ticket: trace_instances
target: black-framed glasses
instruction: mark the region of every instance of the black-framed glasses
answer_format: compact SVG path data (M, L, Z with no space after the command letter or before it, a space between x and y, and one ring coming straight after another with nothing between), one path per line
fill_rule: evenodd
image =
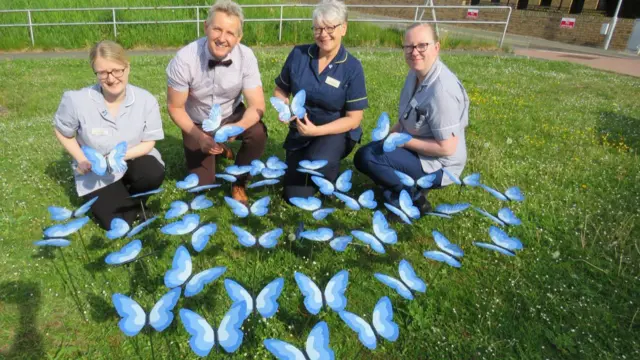
M121 68L123 69L114 69L110 71L94 71L94 73L98 78L103 80L107 79L109 75L111 75L115 78L121 78L124 74L126 68Z
M332 34L336 29L337 28L343 24L336 24L338 25L322 27L317 27L313 26L312 29L314 33L314 34L318 35L322 33L323 29L327 34Z
M431 43L419 43L415 45L405 45L404 44L403 49L406 54L409 54L413 53L414 49L417 49L419 53L422 53L426 51Z

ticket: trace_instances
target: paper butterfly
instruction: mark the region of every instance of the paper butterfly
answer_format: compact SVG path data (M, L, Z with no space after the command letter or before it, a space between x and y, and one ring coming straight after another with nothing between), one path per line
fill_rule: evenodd
M374 277L381 282L396 291L399 295L408 300L413 300L414 297L412 291L424 293L426 292L427 286L423 280L418 277L409 262L403 259L399 264L399 271L400 279L395 278L381 273L375 273Z
M370 350L374 350L377 345L377 337L379 336L387 340L392 342L396 341L399 335L399 327L393 320L393 310L391 302L389 298L385 296L380 299L374 308L371 324L359 316L344 310L339 314L342 319L352 330L356 332L361 343Z
M35 246L43 246L62 247L66 247L70 245L71 243L69 240L61 238L52 238L48 239L45 239L33 242Z
M319 176L320 177L324 177L324 175L317 171L322 168L328 164L328 160L303 160L299 162L299 166L300 166L297 170L298 172L307 173L311 175Z
M294 346L284 341L276 339L268 339L264 340L264 347L270 352L279 360L334 360L335 356L334 352L329 346L329 330L326 322L322 321L314 326L309 335L306 342L305 351L300 350Z
M289 167L285 163L275 156L272 156L267 159L266 163L266 167L271 169L278 170L285 170Z
M268 211L268 206L270 202L270 196L266 196L256 201L251 207L248 207L242 203L232 198L228 197L224 198L226 202L231 208L232 212L239 217L244 218L252 214L259 217L264 216Z
M451 218L451 215L453 215L463 211L470 207L470 203L460 203L458 204L441 204L437 205L434 212L430 212L425 214L430 215L437 216L445 218Z
M196 214L188 214L183 216L182 220L177 221L166 225L161 228L161 232L168 235L184 235L193 232L191 239L192 246L195 251L200 252L205 248L210 239L217 231L217 225L213 223L204 224L200 224L200 216Z
M281 98L275 97L271 97L270 101L272 105L278 113L278 119L282 122L290 122L293 114L299 119L303 119L306 114L306 110L304 106L306 99L306 93L304 88L296 93L291 102L291 106L287 105Z
M170 204L170 208L165 215L165 219L172 219L183 215L190 210L200 210L209 208L213 206L213 202L205 197L205 195L200 195L196 197L188 204L182 201L175 201Z
M82 205L74 211L61 207L49 206L48 209L50 216L51 220L57 221L61 221L69 219L72 217L78 218L84 215L99 198L96 196Z
M508 208L503 208L498 211L497 217L491 214L480 208L474 207L476 211L490 219L496 223L501 226L509 225L516 226L521 224L521 220Z
M50 238L61 238L66 237L80 230L83 226L89 222L89 217L85 216L85 217L75 219L68 222L64 224L60 224L54 225L44 230L45 237Z
M346 206L351 209L357 211L364 207L372 210L376 208L377 204L373 190L366 190L359 196L357 201L349 196L345 194L337 192L337 191L332 194L337 197L336 198L345 203Z
M130 196L130 198L136 198L148 196L162 192L165 189L161 188L157 188L159 189L156 189L140 193L135 194Z
M375 236L366 232L357 230L352 231L351 234L358 239L371 247L371 249L378 253L383 254L386 252L383 244L394 245L397 241L397 235L396 231L389 227L388 223L382 212L376 211L373 216L373 229Z
M252 234L245 230L237 226L233 225L231 227L232 232L237 236L238 241L242 246L249 247L256 246L254 245L258 244L263 247L268 249L272 248L276 246L279 239L283 233L283 230L279 228L270 231L264 234L257 239Z
M124 173L127 169L127 164L124 158L127 151L127 145L126 140L117 144L106 156L106 157L91 147L85 145L81 146L82 151L91 165L92 172L99 176L103 176L108 173Z
M247 189L251 189L263 186L275 185L281 181L277 179L266 179L264 180L258 181L251 184L247 186Z
M132 229L131 229L129 225L125 220L118 218L113 218L110 225L110 229L106 233L107 238L111 240L117 239L122 237L126 235L129 239L142 231L146 227L159 217L155 216L147 220L138 225Z
M464 252L460 247L456 245L451 243L444 235L439 232L434 230L432 233L437 246L443 251L425 251L423 254L424 257L433 260L445 263L453 267L460 268L461 266L460 259L464 256Z
M186 176L184 180L178 181L176 183L176 187L179 189L187 190L196 187L199 183L199 178L197 174L193 173Z
M334 184L322 177L316 176L311 177L312 181L317 185L321 193L328 196L333 194L336 190L344 193L349 191L352 186L351 180L352 176L352 170L345 170L337 179L334 187Z
M509 256L515 256L515 250L521 250L523 246L519 239L510 237L503 231L495 226L490 226L489 233L490 237L494 244L487 243L481 242L473 242L474 245L484 248L496 251Z
M498 199L504 201L516 201L520 202L525 200L524 196L518 187L510 187L503 193L500 192L481 183L480 186L492 195Z
M222 121L221 116L221 109L219 104L214 104L211 109L208 119L204 120L202 124L202 128L205 132L210 133L214 133L215 131L214 138L215 142L220 143L226 142L230 138L241 134L245 129L239 126L233 125L227 125L221 126Z
M176 250L172 263L172 267L165 273L164 280L165 286L171 289L184 285L184 295L187 297L195 296L203 290L204 286L214 281L226 272L226 267L218 267L210 268L192 276L192 271L193 265L191 257L185 246L181 245Z
M406 190L402 190L399 197L399 201L400 209L390 204L386 203L384 204L386 208L399 217L406 223L412 225L411 219L418 219L420 216L420 212L418 208L414 206L410 195Z
M220 326L217 330L212 328L204 318L191 310L184 308L180 310L179 315L185 329L191 336L189 344L193 352L197 355L203 357L207 356L217 342L227 353L232 353L236 351L242 343L244 334L242 331L242 325L247 316L245 312L245 305L241 302L232 305L229 311L223 317L221 321Z
M284 170L277 169L265 168L261 170L261 174L264 178L269 179L275 179L281 177L286 174Z
M226 166L225 171L226 173L234 176L238 176L243 175L249 173L252 169L253 167L249 165L240 166L236 165Z
M417 180L414 179L408 175L398 170L394 170L394 172L399 178L403 185L410 187L412 187L417 184L421 188L426 189L431 188L436 177L436 174L428 174L421 177Z
M179 299L181 292L179 287L168 292L154 305L149 313L148 318L142 308L138 303L127 296L117 293L112 295L112 301L121 319L118 324L122 332L129 337L137 335L143 328L147 324L151 325L156 331L160 332L166 329L170 325L173 320L174 316L172 312Z
M378 141L382 140L389 134L390 128L390 120L388 114L384 111L378 118L376 127L372 130L372 141Z
M281 293L284 286L284 278L277 278L271 282L261 290L255 298L243 287L233 280L227 278L224 282L224 285L228 295L234 303L241 302L245 304L247 316L251 314L255 309L262 317L267 318L274 316L278 309L279 305L277 301Z
M304 297L304 305L310 314L317 315L324 305L337 312L343 311L346 307L347 303L347 299L344 294L348 286L349 274L347 270L342 270L335 274L328 282L323 293L314 281L304 274L299 272L294 273L295 280L300 290Z
M105 262L110 265L119 265L133 261L139 254L142 249L142 242L136 239L125 245L119 250L111 253L106 256Z
M383 142L383 152L390 152L394 151L398 147L406 143L412 139L411 135L407 133L402 133L394 132L389 135Z
M480 174L478 173L473 173L469 175L462 179L459 178L445 168L442 168L444 174L446 174L449 178L453 182L458 185L470 186L473 187L480 186Z
M235 176L227 174L216 174L215 177L221 179L222 179L228 182L233 183L237 181L237 179Z

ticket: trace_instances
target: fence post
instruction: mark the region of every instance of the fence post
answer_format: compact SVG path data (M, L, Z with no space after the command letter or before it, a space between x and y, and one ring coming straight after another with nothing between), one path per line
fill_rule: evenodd
M417 22L418 18L419 7L417 5L416 7L414 17L414 22Z
M282 37L283 18L283 6L280 6L280 13L279 30L279 42L281 41Z
M199 7L196 7L196 20L197 36L199 39L200 35L200 20L199 11Z
M113 26L114 38L117 38L117 30L116 19L116 15L115 8L112 8L112 12Z
M499 42L499 48L502 49L503 43L507 32L507 28L509 24L511 15L512 13L512 9L510 6L509 9L507 20L505 24L504 30Z
M33 48L35 45L33 30L32 21L31 11L29 10L27 10L28 20L29 25L30 37L32 45Z

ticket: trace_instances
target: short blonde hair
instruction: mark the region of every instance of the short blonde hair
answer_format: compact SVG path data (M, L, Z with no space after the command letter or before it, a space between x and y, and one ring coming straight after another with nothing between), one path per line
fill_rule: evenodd
M439 37L433 26L428 23L412 23L405 31L405 37L408 32L416 28L420 27L425 28L430 31L431 35L434 40L434 42L438 42L439 41Z
M340 23L344 23L347 22L347 8L344 2L336 0L324 0L316 6L313 12L312 17L314 21L323 22L328 22L330 23L336 21Z
M99 57L108 60L117 62L125 66L129 67L129 60L123 47L119 44L113 41L109 40L104 40L95 44L90 51L90 62L92 67L94 66L96 58Z
M221 12L226 14L229 16L235 16L240 20L240 24L239 35L243 35L243 30L244 16L242 8L238 4L233 1L229 0L218 0L209 10L208 17L206 21L207 26L210 25L213 18L216 12Z

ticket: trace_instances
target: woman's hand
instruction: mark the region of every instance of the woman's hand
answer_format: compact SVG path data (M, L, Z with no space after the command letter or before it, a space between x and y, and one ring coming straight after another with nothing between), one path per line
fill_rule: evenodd
M84 175L91 171L91 164L86 158L79 161L78 162L78 166L77 164L76 170L80 175Z
M305 113L304 122L297 118L295 119L298 131L301 135L309 137L314 137L323 135L320 127L317 126L311 122Z

